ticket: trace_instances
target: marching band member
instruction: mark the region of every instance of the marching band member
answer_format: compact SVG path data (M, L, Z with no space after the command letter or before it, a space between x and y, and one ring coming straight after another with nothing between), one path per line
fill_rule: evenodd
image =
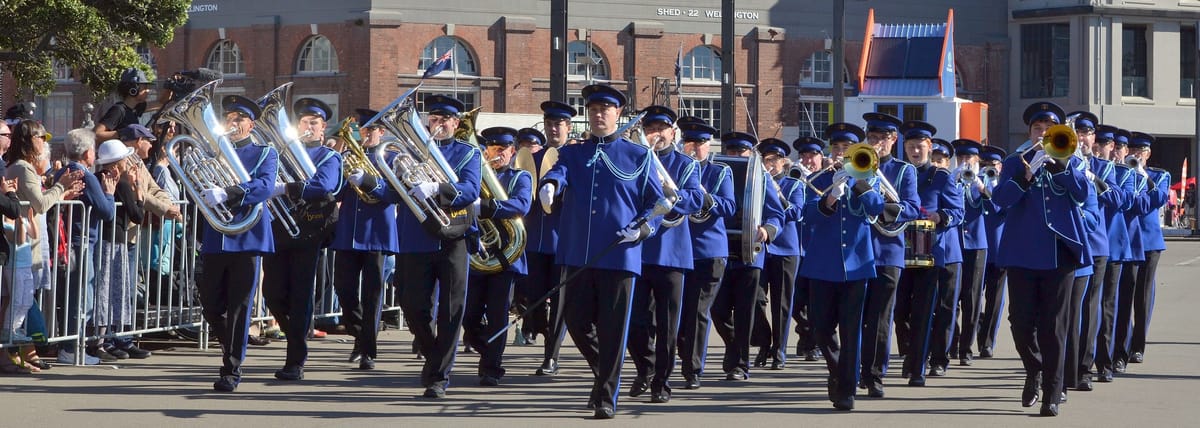
M764 348L767 352L761 352L755 366L764 367L769 356L772 370L784 369L786 363L787 345L797 271L799 267L800 243L798 227L806 198L804 186L798 179L789 176L791 147L781 140L769 138L760 142L758 148L765 168L776 184L766 188L767 197L778 197L785 211L780 233L768 246L760 286L769 301L769 324L764 316L755 321L755 330L765 332L767 337Z
M546 138L544 134L536 129L532 128L523 128L517 131L517 150L525 149L529 150L531 154L535 154L542 150L546 144Z
M996 338L999 332L1006 292L1007 269L998 265L1000 239L1004 228L1005 212L993 202L988 204L983 204L983 215L988 245L986 257L986 270L984 274L984 285L981 294L983 302L976 339L980 358L993 358ZM1001 148L988 145L980 150L980 158L983 180L990 195L998 184L999 174L1002 170L1002 162L1008 152Z
M692 243L693 270L686 272L680 316L678 344L680 368L687 389L699 389L700 378L704 370L710 325L710 311L726 267L729 251L728 240L725 229L725 218L733 215L736 211L732 172L729 166L711 161L709 154L709 141L717 131L698 117L679 118L678 125L682 134L683 152L700 162L700 177L703 188L707 190L701 211L704 221L698 222L688 219Z
M959 139L951 142L958 162L955 180L962 188L964 204L964 218L960 229L961 235L962 260L958 298L959 312L961 319L953 337L949 351L951 359L957 355L960 365L966 366L972 365L974 354L972 350L979 324L982 290L989 244L984 213L995 210L995 206L991 199L990 189L985 184L980 174L980 155L984 146L971 139Z
M274 252L274 244L269 211L263 208L261 219L250 229L238 235L225 235L218 232L206 221L201 224L200 260L195 274L205 318L222 347L222 366L219 379L212 385L215 391L233 392L241 381L241 367L245 357L250 319L250 306L258 280L260 256ZM232 130L229 139L236 148L239 159L251 177L250 181L227 187L204 189L200 202L210 207L223 205L233 211L236 219L245 218L253 206L268 200L276 182L277 154L268 144L252 140L250 133L261 110L254 101L235 95L228 95L222 101L226 129Z
M909 160L917 169L917 189L921 202L920 210L926 219L932 221L936 228L933 252L934 266L929 268L903 270L897 290L896 320L899 339L903 345L901 353L905 355L902 377L907 377L909 386L924 386L926 381L925 366L930 363L929 375L940 376L945 374L954 311L957 301L957 274L962 255L957 230L963 219L963 204L962 193L948 170L939 166L935 159L945 166L953 155L952 148L943 140L931 138L937 130L930 124L919 121L907 121L901 128L905 136L905 151Z
M875 257L875 276L868 280L864 299L860 379L859 384L866 387L869 397L878 398L884 396L883 381L889 358L897 286L906 263L905 256L905 244L903 235L886 236L873 226L871 233ZM854 144L864 139L874 147L879 160L878 170L892 185L899 197L898 201L884 201L884 212L877 221L886 224L902 224L919 218L920 200L917 191L917 171L911 164L895 158L893 152L901 122L898 118L882 113L867 113L862 116L867 125L867 132L852 124L833 124L826 130L831 139Z
M348 183L339 194L340 207L331 248L334 252L334 286L342 312L341 321L349 335L354 336L354 345L347 362L357 363L362 370L374 369L378 348L377 343L380 318L379 308L381 304L384 284L383 261L385 255L398 253L398 234L396 222L396 203L399 197L383 179L360 169L353 169L347 178ZM359 128L360 144L364 152L370 153L379 145L385 132L380 124L374 123L369 126ZM379 113L369 109L356 109L357 123L364 124ZM377 169L390 167L376 164L372 155L365 162L371 162Z
M1064 351L1067 329L1066 320L1069 296L1076 269L1092 262L1086 240L1086 229L1083 218L1075 208L1087 198L1087 178L1077 167L1081 160L1073 156L1057 160L1046 153L1047 145L1011 155L1005 160L1000 182L993 195L995 202L1006 211L1006 225L1001 241L999 264L1008 268L1009 291L1012 300L1009 309L1014 341L1027 373L1022 398L1023 407L1032 407L1041 397L1043 402L1040 413L1044 416L1057 416L1062 397ZM1041 140L1046 130L1060 121L1064 111L1052 103L1038 101L1025 110L1024 119L1029 128L1030 146Z
M634 144L617 133L616 121L627 97L608 85L588 85L582 92L587 107L591 138L580 144L561 147L557 161L539 184L538 198L544 209L550 207L556 197L562 197L559 233L562 241L574 244L559 248L555 261L565 266L568 273L577 276L563 287L564 311L568 332L592 368L595 379L588 402L596 419L611 419L615 413L635 279L641 272L641 242L652 233L651 224L639 219L648 219L663 198L662 189L650 165L650 149Z
M740 255L732 254L713 303L711 314L716 329L726 346L722 367L727 380L749 380L750 345L759 280L765 257L765 251L753 260L741 260ZM764 172L764 192L768 197L764 197L762 222L752 239L748 230L742 233L744 238L766 243L772 242L782 228L783 210L779 197L769 197L772 189L769 176ZM725 155L750 157L757 140L754 136L740 132L730 132L721 137ZM725 222L736 222L741 220L731 216Z
M439 228L435 216L430 215L421 223L411 210L400 209L396 216L399 235L396 274L401 282L401 308L418 348L426 357L420 376L425 398L444 398L461 330L467 286L468 255L466 237L474 221L469 211L480 194L482 155L476 147L453 137L465 108L461 101L443 94L425 97L424 103L428 111L428 132L459 181L451 183L423 182L412 187L408 192L413 198L429 201L449 217L451 225Z
M1135 264L1136 275L1130 275L1130 283L1122 279L1120 309L1130 308L1126 301L1132 304L1132 315L1127 323L1118 322L1118 359L1124 359L1126 363L1142 363L1144 358L1146 337L1154 303L1156 270L1161 252L1166 248L1161 229L1160 210L1169 200L1170 173L1162 169L1146 167L1151 154L1151 146L1156 138L1146 133L1132 131L1129 143L1130 157L1137 158L1137 167L1133 169L1144 185L1146 200L1145 210L1134 216L1130 222L1130 228L1138 227L1141 236L1143 261Z
M819 351L814 340L810 318L808 301L809 295L809 279L797 273L792 295L791 314L796 323L797 342L796 349L797 355L803 357L805 361L817 361L820 357ZM793 148L799 153L799 170L805 183L818 171L823 169L825 142L815 137L802 137L793 141ZM802 264L806 252L804 244L809 240L802 218L797 229L800 246L799 264ZM802 184L803 199L807 200L812 189L807 185ZM826 128L826 135L835 136L832 126Z
M824 355L829 373L827 384L828 397L836 410L845 411L853 410L860 359L859 352L867 281L875 276L874 252L869 223L884 211L884 200L868 180L857 180L850 176L846 166L835 172L828 170L814 177L810 183L820 189L828 189L822 194L814 192L807 200L804 209L805 226L811 238L804 262L800 269L801 274L811 279L809 293L810 314L815 338ZM835 328L839 334L835 339Z
M307 336L312 323L316 272L319 252L332 231L332 226L337 217L334 195L338 193L342 184L342 158L337 152L323 145L326 123L333 111L329 106L314 98L301 98L294 103L293 112L299 117L296 130L300 135L308 156L316 167L316 173L306 180L288 183L275 182L272 197L285 197L294 201L301 210L291 213L300 228L301 235L294 239L279 227L274 227L276 252L263 256L263 293L265 302L287 337L287 353L284 366L274 374L276 378L282 380L303 380L303 368L308 355Z
M528 300L538 298L557 285L561 277L561 266L554 261L558 250L558 229L560 210L556 209L547 214L540 206L539 195L534 195L535 203L524 220L528 237L525 255L528 266L528 275L520 281L519 292ZM566 334L562 295L557 293L551 296L548 304L541 302L525 302L538 305L533 312L524 322L522 331L531 341L536 333L542 333L544 341L543 361L534 374L541 376L557 375L560 350ZM548 148L560 149L567 144L571 127L571 120L576 114L575 108L567 104L553 101L545 101L540 106L543 112L543 124L545 143ZM538 171L542 170L547 152L543 150L533 154Z
M464 336L469 346L479 353L478 373L480 386L497 386L505 371L502 360L507 340L499 339L490 343L486 340L506 325L516 275L526 275L526 263L523 255L509 265L500 248L486 249L500 258L503 271L490 274L472 271L469 281L464 314ZM508 200L498 201L491 198L481 199L479 218L497 220L519 218L529 211L532 194L532 179L529 172L508 167L513 158L518 131L505 127L491 127L483 130L480 135L484 141L485 150L484 154L491 168L495 170L497 181L503 185L508 196ZM486 330L484 323L486 316Z
M1099 305L1098 324L1094 341L1094 361L1096 380L1100 382L1112 382L1114 369L1114 339L1120 281L1127 260L1132 260L1132 238L1124 212L1132 208L1136 197L1134 173L1124 162L1123 156L1128 143L1128 132L1109 125L1100 125L1096 127L1097 143L1094 147L1097 151L1093 157L1097 160L1093 171L1098 171L1110 189L1120 195L1120 204L1115 206L1108 204L1102 205L1109 244L1108 263L1102 279L1102 287ZM1087 355L1081 362L1082 373L1088 373L1090 367L1084 366ZM1085 380L1080 385L1081 389L1091 385Z
M665 171L677 185L678 198L670 216L681 216L677 227L658 226L656 233L642 243L642 274L638 286L634 287L627 347L637 370L637 375L631 385L630 396L637 397L649 387L652 403L665 403L671 399L670 376L674 370L676 355L676 341L679 326L685 273L693 269L692 244L688 216L701 210L704 201L698 162L675 150L675 111L663 106L649 106L643 110L646 114L641 121L646 139Z

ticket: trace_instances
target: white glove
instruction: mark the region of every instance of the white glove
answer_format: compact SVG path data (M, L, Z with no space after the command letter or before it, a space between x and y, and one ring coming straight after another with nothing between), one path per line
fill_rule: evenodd
M351 174L348 179L350 183L357 187L361 186L363 182L365 174L364 171L355 169Z
M968 168L973 174L977 176L979 175L979 171L980 169L978 164L970 164Z
M283 194L286 192L287 184L288 183L276 182L273 190L270 197L275 197Z
M214 207L221 204L227 200L228 196L226 192L223 188L216 187L208 189L202 191L202 197L203 201L207 206Z
M1052 161L1053 159L1042 150L1038 150L1032 160L1029 164L1035 171L1043 167L1045 163Z
M1085 175L1088 181L1094 181L1096 177L1094 173L1089 169L1085 170Z
M828 194L835 199L839 199L846 194L847 188L847 183L843 182L838 184L831 188Z
M635 228L635 224L631 224L620 230L616 233L621 239L620 243L627 243L636 241L640 235L640 228L636 227Z
M432 198L438 194L438 184L431 182L424 182L415 186L409 190L410 194L420 199L428 199Z
M538 197L544 211L544 212L549 213L551 212L556 189L554 183L545 183L538 192Z
M1144 177L1148 178L1148 174L1146 170L1145 171L1144 163L1140 164L1137 169L1136 168L1137 173Z
M845 183L850 177L849 172L844 168L837 170L833 177L833 183Z

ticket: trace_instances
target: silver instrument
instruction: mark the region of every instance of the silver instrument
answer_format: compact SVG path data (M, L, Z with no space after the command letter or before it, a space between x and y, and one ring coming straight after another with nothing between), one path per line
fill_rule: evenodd
M316 174L316 168L302 143L297 136L297 132L288 115L287 108L292 82L288 82L269 92L257 100L262 109L261 113L255 124L253 132L258 139L274 147L278 152L277 183L304 182ZM301 233L299 224L292 213L301 211L294 202L284 194L267 200L267 207L271 212L273 220L292 238L298 238ZM306 135L312 135L310 130Z
M649 153L651 165L656 171L655 175L659 181L668 204L673 208L679 199L678 190L679 189L670 174L661 163L653 145L646 140L645 131L641 124L641 118L647 113L643 112L629 123L636 124L631 126L637 135L638 142L649 149ZM661 224L662 228L668 228L675 227L681 224L686 216L680 215L673 215L673 213L667 213L664 218Z
M216 80L205 84L172 105L170 109L160 116L160 121L174 121L185 131L168 141L164 147L170 168L180 179L185 190L197 204L198 210L215 230L226 235L240 234L252 228L262 217L262 204L254 204L246 214L235 213L223 204L212 207L203 202L202 193L208 189L229 187L250 181L251 177L241 163L234 146L228 139L227 132L213 109L213 100L215 89L222 80Z

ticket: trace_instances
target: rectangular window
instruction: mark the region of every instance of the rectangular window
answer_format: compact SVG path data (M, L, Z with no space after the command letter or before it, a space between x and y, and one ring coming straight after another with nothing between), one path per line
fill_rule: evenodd
M1021 70L1021 98L1063 97L1068 95L1070 66L1070 25L1065 23L1054 23L1050 24L1027 24L1021 26L1020 66Z
M904 121L913 120L926 120L926 104L876 104L875 112L892 115Z
M1182 27L1180 35L1180 96L1183 98L1195 98L1193 90L1195 83L1195 77L1197 70L1197 63L1196 59L1197 51L1197 38L1196 27Z
M825 130L829 125L831 118L831 103L825 102L801 102L799 106L799 117L800 121L799 132L799 136L804 137L814 137L826 139Z
M707 120L711 126L719 130L721 129L721 114L720 99L708 98L683 98L682 103L683 108L678 112L683 115L695 116Z
M1149 98L1148 75L1148 60L1147 27L1142 25L1124 25L1122 32L1122 96L1144 97Z
M452 96L460 101L465 105L466 111L474 109L477 105L477 92L473 89L461 89L456 93L453 89L449 88L442 89L438 88L431 88L431 89L419 91L417 95L417 105L418 111L422 113L426 112L426 108L424 104L425 97L435 95L441 95Z
M66 136L67 132L75 128L75 124L72 123L73 98L72 94L66 93L52 94L46 97L43 97L38 101L42 107L37 110L40 115L40 119L47 131L53 134L56 141Z

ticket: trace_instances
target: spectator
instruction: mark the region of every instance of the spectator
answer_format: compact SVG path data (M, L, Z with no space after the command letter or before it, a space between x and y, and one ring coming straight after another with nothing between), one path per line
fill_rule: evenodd
M141 163L133 161L134 149L127 147L119 140L108 140L98 148L95 164L106 194L112 194L117 204L113 221L104 221L101 225L96 292L97 298L94 313L93 324L100 329L108 328L110 334L133 329L133 303L136 290L136 272L131 273L131 252L128 244L132 238L130 231L144 220L142 195L137 184L137 165ZM120 359L131 358L143 359L150 356L150 352L140 349L127 338L114 337L97 344L101 349L89 348L90 353L103 359L103 352Z
M150 86L152 82L148 80L144 72L136 68L129 68L123 72L117 87L117 95L123 99L108 109L93 129L98 140L105 141L118 138L117 132L129 125L139 123L141 116L145 113Z

